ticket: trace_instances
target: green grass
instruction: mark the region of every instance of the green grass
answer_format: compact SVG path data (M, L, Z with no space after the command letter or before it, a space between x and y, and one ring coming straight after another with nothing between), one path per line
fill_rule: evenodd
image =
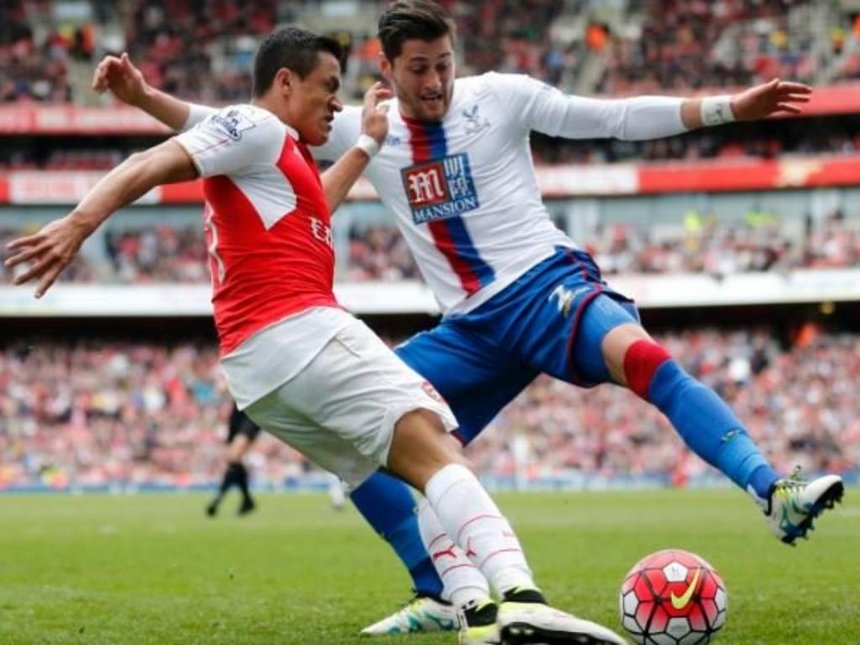
M233 516L235 499L229 499L217 520L203 517L204 497L199 495L126 496L0 496L0 643L223 643L336 644L401 643L403 638L362 639L356 636L361 627L396 609L409 595L409 581L384 543L377 539L352 509L336 514L321 495L261 495L259 512L242 519ZM814 538L794 549L778 544L745 497L734 491L680 491L502 495L497 498L520 532L538 581L555 605L619 628L616 596L620 580L634 562L651 551L670 546L688 549L708 559L723 576L729 591L729 617L719 642L738 644L789 644L856 643L860 638L860 515L851 504L857 490L848 490L848 503L822 519ZM412 645L453 644L457 639L451 634L411 636Z

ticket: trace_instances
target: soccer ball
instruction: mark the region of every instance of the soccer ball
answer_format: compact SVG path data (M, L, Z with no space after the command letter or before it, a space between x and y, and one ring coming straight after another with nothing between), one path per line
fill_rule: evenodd
M710 564L699 556L679 549L666 549L649 555L637 563L624 578L620 593L620 612L623 625L633 637L634 642L644 645L699 645L711 642L724 624L727 616L727 592L723 581Z

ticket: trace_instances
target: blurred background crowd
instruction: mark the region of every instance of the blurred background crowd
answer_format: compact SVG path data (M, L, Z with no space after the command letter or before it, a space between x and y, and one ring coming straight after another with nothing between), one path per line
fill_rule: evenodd
M704 87L738 87L775 76L809 82L836 82L860 77L859 22L850 2L796 0L492 0L475 2L440 0L455 17L461 37L462 75L491 70L529 74L568 91L617 95L673 90L684 92ZM80 61L88 67L106 52L128 51L155 85L194 100L222 103L246 99L250 90L249 62L260 39L280 24L296 22L337 35L349 51L346 94L356 99L374 79L379 44L375 36L375 18L386 2L361 0L334 1L254 0L238 3L223 0L90 0L22 0L0 4L0 101L80 101L85 92L72 68Z
M461 76L495 70L532 75L571 93L615 96L646 93L689 93L703 89L736 88L778 77L826 85L860 79L860 19L849 3L794 0L731 0L682 2L674 0L534 0L466 2L441 1L456 16L461 38L458 43ZM375 19L386 2L357 0L314 2L251 0L239 4L220 0L133 0L80 2L76 0L25 0L0 3L0 103L72 103L84 105L111 101L94 95L89 87L93 65L105 54L127 51L151 84L187 99L212 104L244 101L250 96L252 55L261 39L277 25L295 21L339 38L348 50L343 96L354 102L378 76ZM684 159L745 156L772 158L784 152L854 152L860 144L860 119L839 120L825 119L812 128L789 123L760 123L724 131L708 131L657 142L566 142L535 136L535 155L538 163ZM0 152L0 168L106 169L135 148L134 142L115 140L95 148L55 146Z
M440 0L456 19L461 36L456 45L460 76L495 71L528 74L572 94L616 97L640 94L723 93L778 77L841 90L860 79L860 3L843 0ZM116 488L211 486L220 476L228 401L211 340L53 337L15 335L0 338L0 487ZM377 78L376 20L384 0L0 0L0 110L48 106L113 106L113 100L89 90L93 67L104 54L127 51L151 84L186 99L215 105L248 100L251 90L251 60L260 40L277 26L293 22L336 37L347 47L343 96L354 103ZM860 190L844 185L830 191L791 182L758 194L729 186L723 194L690 193L553 199L547 202L554 221L594 255L606 276L705 274L719 279L736 274L819 269L856 269L860 263ZM791 334L777 311L721 329L683 322L658 337L686 368L726 397L769 456L786 472L796 463L810 469L860 474L860 417L855 390L860 376L860 324L826 327L797 320ZM711 480L714 473L686 451L661 416L628 392L608 385L585 391L541 377L507 408L468 452L483 475L506 485L559 481L586 486L645 481L678 484ZM625 164L674 166L697 160L732 162L850 158L860 152L860 109L853 112L734 125L656 141L563 141L534 132L531 143L536 164ZM100 230L60 279L68 284L203 284L209 280L199 205L138 206ZM417 267L396 227L378 205L348 203L334 221L338 281L374 283L421 280ZM3 130L0 171L104 171L162 135L20 133ZM256 444L249 463L258 486L280 487L300 481L311 469L300 455L267 436ZM0 213L0 247L57 215L55 203L21 207L4 195ZM0 289L14 277L0 269Z
M776 270L853 268L860 263L860 217L847 218L839 209L821 221L785 227L775 213L751 209L744 219L722 224L716 217L693 210L679 216L675 226L664 226L658 231L646 225L627 222L595 225L578 243L591 252L606 276L633 274L705 273L718 278L739 273ZM155 283L208 283L207 252L201 224L196 223L184 226L167 223L142 227L131 224L128 228L108 229L101 239L100 252L81 254L60 279L65 282L138 284ZM398 229L392 224L357 224L348 229L345 240L335 229L336 244L347 251L338 260L338 277L350 282L420 280L418 269ZM0 227L0 245L33 230ZM14 274L4 269L0 281L10 283Z
M223 466L224 422L230 407L213 345L200 342L167 344L96 339L76 342L29 339L5 345L0 354L0 487L27 486L139 488L145 486L202 486L217 482ZM856 384L860 376L860 336L823 333L813 326L805 326L787 343L779 343L767 328L741 330L689 329L658 337L687 369L727 399L763 448L786 473L797 463L811 471L851 472L860 464L860 419L856 414ZM563 480L591 487L623 479L678 484L716 477L711 470L687 452L664 418L630 392L608 384L586 391L542 376L505 410L467 452L483 476L506 484ZM287 487L310 468L302 456L267 435L255 445L250 464L258 486Z

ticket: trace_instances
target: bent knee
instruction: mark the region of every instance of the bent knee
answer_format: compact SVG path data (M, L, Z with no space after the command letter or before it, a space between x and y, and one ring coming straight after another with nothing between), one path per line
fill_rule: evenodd
M656 373L659 368L672 358L668 351L650 338L641 338L630 343L625 351L622 366L623 381L620 381L643 399L649 400L649 392Z
M629 384L625 372L625 363L630 347L640 341L649 341L656 344L644 328L636 323L624 323L613 328L602 338L601 348L605 364L614 382L624 385Z
M415 486L421 488L421 482L425 481L437 471L447 465L455 463L463 465L471 469L471 465L465 457L460 443L446 428L442 420L435 412L425 409L417 409L406 413L395 424L394 435L388 459L388 469Z

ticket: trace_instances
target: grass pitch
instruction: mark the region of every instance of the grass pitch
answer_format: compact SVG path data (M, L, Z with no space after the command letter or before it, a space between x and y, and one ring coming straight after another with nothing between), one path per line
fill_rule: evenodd
M335 513L323 495L261 495L259 511L241 519L234 515L237 498L228 499L216 520L204 517L205 496L197 495L83 496L4 496L0 500L0 643L154 643L392 644L431 645L456 643L454 634L370 639L357 637L360 628L394 610L410 596L408 579L385 544L375 537L352 508ZM847 503L824 516L812 540L793 549L776 542L745 496L735 491L663 491L608 493L513 494L496 496L520 533L538 580L553 604L619 629L616 594L622 578L635 561L651 551L671 546L692 550L709 560L723 576L729 591L729 619L717 642L729 644L838 644L860 642L860 515L854 505L857 489L847 491Z

